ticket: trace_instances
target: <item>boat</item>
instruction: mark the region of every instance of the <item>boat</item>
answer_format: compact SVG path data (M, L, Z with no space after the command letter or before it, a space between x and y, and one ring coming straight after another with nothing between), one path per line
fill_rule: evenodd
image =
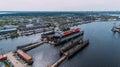
M71 29L63 32L64 35L68 35L75 32L79 32L80 30L80 28L73 28L75 29Z
M120 25L116 26L115 24L111 30L114 32L116 32L120 33Z
M7 56L5 55L0 55L0 61L8 59L7 58Z

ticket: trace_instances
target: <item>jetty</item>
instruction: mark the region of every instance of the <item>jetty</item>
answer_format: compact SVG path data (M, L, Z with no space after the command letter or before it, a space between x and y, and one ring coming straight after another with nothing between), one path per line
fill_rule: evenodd
M28 51L39 46L43 45L43 44L47 42L43 41L42 42L38 42L29 44L18 46L17 45L17 49L22 49L24 51Z

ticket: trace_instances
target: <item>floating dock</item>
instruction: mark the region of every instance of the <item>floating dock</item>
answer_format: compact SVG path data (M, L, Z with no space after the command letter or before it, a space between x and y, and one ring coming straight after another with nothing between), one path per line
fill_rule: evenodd
M49 43L55 45L55 46L58 45L63 42L67 41L73 38L78 36L82 36L84 33L84 31L80 31L82 32L77 32L63 37L55 39L51 41L49 41Z
M60 39L66 37L67 37L76 33L80 32L80 28L73 28L75 29L71 29L64 31L59 31L61 30L58 31L56 30L45 33L44 32L41 36L43 41L44 40L49 42L50 41L54 41L58 39Z
M69 50L65 52L64 51L64 55L67 55L68 58L75 54L77 52L81 49L88 45L89 44L89 40L85 40L85 42L84 40L82 44L78 44Z
M77 52L89 44L89 40L85 40L85 42L84 40L82 44L77 44L76 46L65 52L64 53L64 54L61 58L51 65L47 66L50 67L58 67L59 63L60 64L66 59L77 53Z
M60 53L62 54L76 45L76 43L80 42L83 38L82 36L78 36L78 37L72 39L66 43L65 44L61 49L60 47Z

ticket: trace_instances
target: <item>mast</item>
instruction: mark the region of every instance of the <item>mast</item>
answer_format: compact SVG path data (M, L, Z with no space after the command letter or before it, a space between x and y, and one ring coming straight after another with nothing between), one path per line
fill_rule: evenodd
M3 55L2 48L0 48L1 54L2 55Z

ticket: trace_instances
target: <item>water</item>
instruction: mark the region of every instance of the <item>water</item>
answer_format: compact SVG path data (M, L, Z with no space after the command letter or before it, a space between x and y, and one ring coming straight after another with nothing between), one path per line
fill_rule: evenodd
M120 44L119 46L120 40L120 34L113 34L113 32L111 30L112 27L114 22L95 22L97 23L92 23L83 25L81 26L84 31L85 31L85 36L84 34L85 39L89 38L90 39L90 43L89 46L82 51L80 52L74 57L70 60L69 60L66 62L62 64L61 63L61 67L120 67ZM115 23L120 24L120 22L118 21Z
M120 21L113 21L111 22L97 22L86 24L80 25L79 27L83 30L85 31L84 38L84 39L88 39L90 40L90 44L83 50L81 51L69 60L65 60L60 66L61 67L120 67L120 44L119 46L120 38L120 34L116 33L115 35L111 30L112 26L113 28L113 23L120 24ZM29 51L28 53L32 56L34 61L33 66L34 67L45 67L50 64L51 64L57 60L58 58L59 60L59 48L62 46L59 46L55 47L48 44L44 44L44 45L38 47L34 49ZM1 40L0 43L0 47L4 48L4 50L14 50L17 45L20 45L29 43L35 41L39 41L40 37L37 35L41 35L39 34L35 35L34 35L27 37L20 37L12 40L12 39L5 40Z
M0 62L0 67L5 67L5 65L4 64Z
M35 42L40 41L40 34L35 34L37 35L25 36L24 36L12 39L9 39L5 40L7 39L1 40L0 41L0 48L4 49L2 50L4 51L8 51L17 49L16 48L16 46L21 45L27 44Z

